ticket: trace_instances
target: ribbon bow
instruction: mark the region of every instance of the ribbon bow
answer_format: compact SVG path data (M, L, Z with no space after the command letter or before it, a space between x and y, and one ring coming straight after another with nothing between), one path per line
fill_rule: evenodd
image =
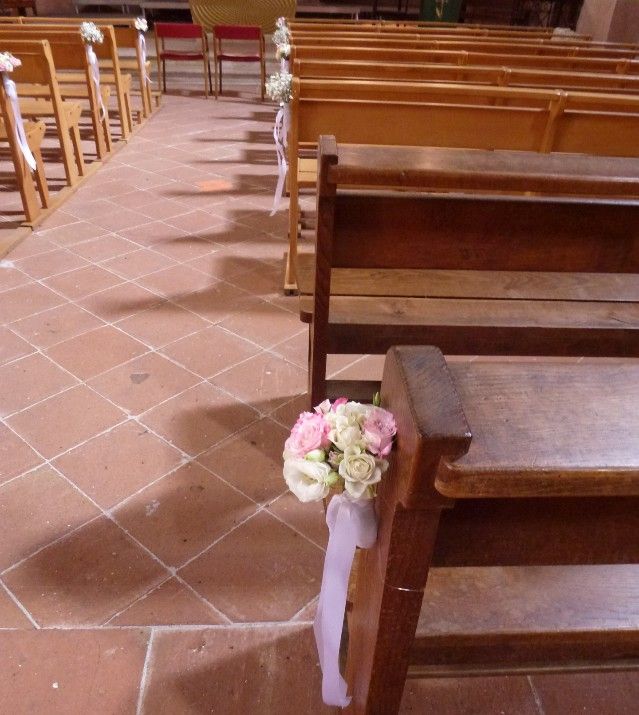
M31 171L36 171L36 161L29 147L20 110L17 91L15 82L8 77L5 73L2 73L3 84L13 113L16 130L16 138L18 145L25 160Z

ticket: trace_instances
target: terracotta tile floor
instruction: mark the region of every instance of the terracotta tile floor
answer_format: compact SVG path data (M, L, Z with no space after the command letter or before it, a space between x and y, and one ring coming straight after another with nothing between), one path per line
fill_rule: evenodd
M0 689L4 713L124 714L195 713L312 715L331 711L320 704L319 674L311 630L326 536L321 507L302 506L284 491L279 455L286 430L303 405L307 332L296 316L296 300L280 295L281 259L285 247L286 213L267 215L276 174L270 137L271 107L240 98L167 97L161 111L57 212L0 263ZM636 711L639 683L633 673L610 676L489 678L408 683L403 708L405 713L555 715L577 712L602 715ZM336 371L356 362L376 371L380 363L345 355L331 364Z

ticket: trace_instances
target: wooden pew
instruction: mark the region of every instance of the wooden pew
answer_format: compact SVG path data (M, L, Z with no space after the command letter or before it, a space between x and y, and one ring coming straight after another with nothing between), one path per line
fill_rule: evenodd
M8 27L0 26L0 38L15 39L48 39L51 45L63 97L76 98L84 92L85 97L91 90L87 87L86 91L78 84L90 80L87 70L87 65L83 41L79 34L79 29L72 27L51 29L45 26L23 25L19 27ZM106 86L111 85L115 94L117 105L117 112L122 139L128 139L132 130L131 102L130 98L131 76L120 71L117 47L112 26L100 25L99 29L103 32L104 42L93 47L98 60L109 60L114 68L112 73L101 72L100 81Z
M79 128L81 106L75 102L63 101L56 77L56 70L48 41L44 40L30 41L26 40L3 40L2 48L20 58L22 64L12 72L12 78L18 85L18 90L22 96L20 100L20 107L23 118L53 117L56 126L67 184L73 187L86 172L83 156ZM37 85L36 99L26 99L29 95L29 86ZM47 92L44 98L42 90Z
M34 186L34 180L43 209L50 205L50 201L40 148L46 127L42 121L34 122L23 122L24 129L28 145L36 161L36 169L33 176L24 158L16 140L16 125L14 115L9 106L9 100L6 94L4 84L0 81L0 143L8 144L15 172L15 176L22 202L27 223L32 223L38 219L42 210L38 203Z
M379 536L374 548L360 552L349 630L347 677L354 700L345 712L354 715L398 713L405 678L571 671L623 670L639 668L639 621L635 605L638 585L632 573L621 576L619 565L639 563L639 362L618 364L478 361L447 364L440 352L433 347L397 347L388 352L382 384L382 405L394 413L399 429L390 468L378 489Z
M140 52L138 40L138 32L135 28L136 18L121 16L113 17L57 17L53 18L37 17L22 18L23 24L44 24L50 26L63 26L67 25L78 26L83 22L89 21L99 25L108 25L113 27L114 35L118 50L128 49L135 52L135 58L119 56L120 71L125 72L134 72L137 76L139 89L142 105L142 117L147 118L152 113L154 100L158 105L161 92L153 93L149 82L144 79L149 76L151 63L147 58L145 65ZM101 64L109 70L113 70L111 62L103 60Z
M425 49L459 51L464 50L490 53L533 54L545 56L559 56L624 59L635 59L637 55L637 48L619 48L615 46L593 46L588 43L564 45L558 42L515 41L483 38L443 39L432 39L424 38L410 39L370 36L365 39L354 37L308 33L295 35L291 44L298 46L328 46L347 47L356 45L360 42L371 48L380 49L412 50Z
M296 59L292 66L292 74L303 79L315 79L324 78L365 80L370 79L417 82L450 82L493 86L538 87L585 91L639 94L639 76L622 75L615 73L578 72L566 70L533 69L445 64L425 64L381 63L349 61L329 61L318 59Z
M637 160L495 151L485 152L427 148L337 146L333 137L321 137L315 254L300 263L300 310L302 320L310 323L309 389L312 405L338 393L355 396L353 387L326 382L326 358L330 353L383 354L393 344L434 344L447 354L476 355L639 356L639 164Z
M386 48L367 47L356 45L346 47L336 46L300 46L293 45L291 49L291 63L298 59L308 59L328 61L352 61L376 63L443 63L447 64L517 68L564 70L586 72L599 72L635 75L639 73L639 60L633 59L598 58L563 56L548 56L533 54L520 54L479 52L474 50L410 50Z
M615 156L632 156L639 146L639 97L526 88L489 87L435 83L307 80L294 77L288 152L290 204L289 213L289 250L285 280L285 290L295 289L300 187L314 185L316 174L316 160L300 158L301 146L312 147L320 134L334 134L339 142L375 145L398 145L509 149L528 151L585 153Z

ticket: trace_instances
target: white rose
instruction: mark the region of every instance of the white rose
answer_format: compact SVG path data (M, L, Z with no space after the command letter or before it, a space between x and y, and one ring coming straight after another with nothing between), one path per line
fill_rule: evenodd
M324 462L315 462L300 458L285 459L283 471L284 478L289 488L298 499L302 502L318 501L326 497L330 491L327 483L331 469L329 465Z
M357 424L353 425L339 418L334 428L329 431L328 439L340 450L344 452L348 449L358 447L363 445L364 439L363 433L361 427Z
M385 463L369 454L358 448L349 448L345 453L343 458L339 465L339 473L345 481L345 489L352 497L357 498L370 496L367 492L367 488L379 482L385 467Z

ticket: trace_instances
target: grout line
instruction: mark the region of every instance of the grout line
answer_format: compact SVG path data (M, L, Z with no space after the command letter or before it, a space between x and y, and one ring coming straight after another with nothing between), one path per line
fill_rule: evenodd
M531 675L527 675L526 677L529 686L532 692L536 707L538 711L538 715L545 715L545 711L541 697L534 683Z
M34 628L39 630L40 626L32 615L7 586L4 582L0 580L0 585L5 591L9 597L12 601L32 624Z
M296 617L300 615L303 611L311 606L311 605L319 600L319 594L314 597L294 614L289 620L292 623L299 623L305 621L295 621Z
M142 715L144 701L147 689L148 677L149 669L151 665L155 631L152 627L147 645L146 653L140 680L137 704L136 707L136 715Z

